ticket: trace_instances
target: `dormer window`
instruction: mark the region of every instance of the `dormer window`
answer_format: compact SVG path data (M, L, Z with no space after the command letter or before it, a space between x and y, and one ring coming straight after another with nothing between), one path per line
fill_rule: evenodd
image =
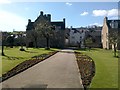
M111 28L118 28L118 22L113 20L112 20L110 24Z
M116 21L113 23L115 24L115 28L118 28L118 22Z
M114 20L112 20L111 24L111 28L114 28Z

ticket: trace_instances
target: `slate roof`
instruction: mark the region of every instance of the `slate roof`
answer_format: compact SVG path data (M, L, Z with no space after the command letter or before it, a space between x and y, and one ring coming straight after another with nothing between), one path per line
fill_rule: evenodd
M62 30L63 29L64 30L65 29L65 25L64 22L51 22L51 25L60 26Z
M28 23L26 30L30 30L34 29L34 24L33 26L34 22L29 22L31 23Z
M120 20L107 20L108 29L109 27L111 29L112 28L110 24L113 22L117 22L118 24L118 28L120 28Z

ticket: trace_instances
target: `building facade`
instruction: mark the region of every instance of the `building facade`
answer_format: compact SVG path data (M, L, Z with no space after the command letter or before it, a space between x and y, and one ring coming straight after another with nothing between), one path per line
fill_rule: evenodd
M93 42L91 45L91 47L97 48L101 48L102 47L101 38L101 31L103 30L92 29L87 31L85 37L86 35L86 39L87 38L91 37L92 38L92 42Z
M72 27L69 29L67 29L67 34L69 30L69 35L67 35L68 37L68 42L69 42L68 46L76 47L85 48L87 46L85 42L86 39L91 38L92 38L92 42L91 47L96 48L101 48L102 47L101 38L101 32L102 30L101 29L91 28L72 28Z
M37 26L43 23L46 23L44 22L45 20L48 24L49 22L49 25L53 26L55 30L54 31L54 36L53 34L50 38L49 44L50 42L50 47L54 47L63 48L65 43L65 34L64 36L65 32L65 19L64 17L63 21L51 21L51 15L49 14L44 14L41 10L40 14L34 22L32 22L29 18L28 20L28 24L26 30L26 35L27 39L26 44L28 47L34 47L35 45L36 44L38 48L39 47L45 47L46 45L46 41L45 37L44 37L39 34L34 32L38 29L35 29L39 27ZM35 44L35 40L37 40L37 41Z
M82 48L84 48L84 42L86 30L85 30L78 28L72 28L71 26L69 34L69 46L72 46L77 47L75 46Z
M112 47L112 45L111 45L108 37L110 32L114 30L117 31L120 27L120 20L108 20L108 19L106 16L104 19L102 31L102 35L101 39L102 43L102 47L105 49L111 49Z

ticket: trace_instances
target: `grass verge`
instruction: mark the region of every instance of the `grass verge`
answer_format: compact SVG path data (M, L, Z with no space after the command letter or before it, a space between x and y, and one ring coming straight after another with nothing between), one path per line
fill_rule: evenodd
M24 61L29 60L31 57L43 54L48 53L53 51L57 51L59 49L55 49L51 48L50 50L46 50L43 48L29 48L25 51L21 51L20 52L19 47L16 47L12 48L5 48L4 52L5 54L5 56L2 56L2 61L1 59L0 65L2 62L2 67L0 68L2 68L0 72L1 72L0 75L4 74L16 66Z
M91 49L90 51L88 50L83 51L85 50L76 50L77 52L81 52L89 56L94 60L96 68L96 73L92 81L90 88L118 88L118 58L113 57L113 55L112 50L107 50L95 48L96 49Z

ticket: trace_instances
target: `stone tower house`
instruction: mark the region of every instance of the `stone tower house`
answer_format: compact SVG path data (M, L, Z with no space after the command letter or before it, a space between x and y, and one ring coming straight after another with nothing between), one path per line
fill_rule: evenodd
M26 44L28 47L34 47L35 45L35 40L34 40L36 36L37 44L36 42L38 48L39 47L45 47L46 45L46 39L39 34L34 32L35 31L38 24L43 23L45 22L43 21L47 21L50 25L54 26L55 29L54 36L50 37L50 47L63 48L64 48L65 42L65 19L64 17L63 21L57 21L55 22L51 21L51 15L49 14L44 14L42 10L40 13L40 14L34 22L32 22L29 18L28 20L28 24L26 30L26 35L27 39Z
M104 19L102 31L102 35L101 39L102 43L102 47L105 49L111 49L112 47L112 45L110 45L109 38L108 37L110 32L116 30L114 31L118 31L118 30L120 27L120 20L108 20L108 19L106 16Z

